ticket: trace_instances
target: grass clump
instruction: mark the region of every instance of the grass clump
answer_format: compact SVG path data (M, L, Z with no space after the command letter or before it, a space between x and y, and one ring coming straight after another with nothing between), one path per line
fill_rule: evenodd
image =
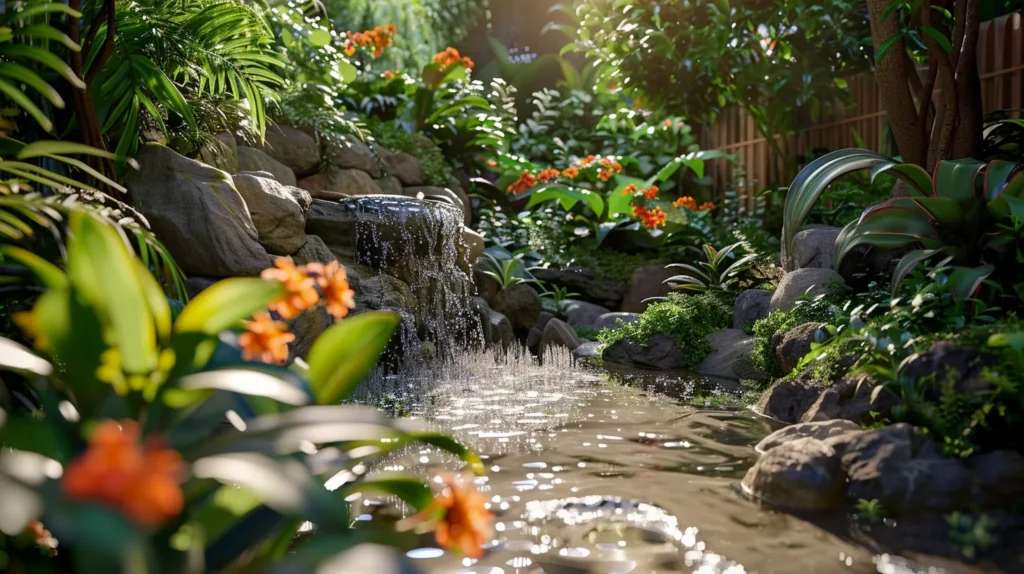
M603 330L599 338L604 345L611 345L623 339L645 345L651 337L658 334L666 334L672 336L681 350L685 366L690 367L697 365L711 350L711 346L706 340L706 335L729 326L731 322L732 307L724 294L707 293L698 295L672 295L665 301L654 303L640 315L637 321L626 325L617 330Z

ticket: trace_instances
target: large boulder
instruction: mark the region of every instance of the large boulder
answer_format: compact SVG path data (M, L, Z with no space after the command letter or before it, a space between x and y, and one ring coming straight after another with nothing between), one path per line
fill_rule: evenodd
M762 380L767 377L755 368L750 358L750 354L753 349L754 337L739 329L724 329L706 336L706 339L712 347L712 351L695 369L704 376L735 381L748 380Z
M421 186L427 184L427 176L420 162L416 157L404 152L396 152L378 147L377 150L384 163L386 174L395 177L406 187L415 186Z
M320 146L314 137L303 131L287 125L274 124L266 128L262 151L294 172L297 178L317 172L320 166Z
M164 244L186 275L200 275L212 277L254 276L273 264L271 258L259 242L258 234L245 202L225 172L179 155L161 144L144 144L137 155L139 171L130 170L125 181L132 204L149 222L154 233Z
M610 279L598 278L592 270L580 267L573 267L565 269L534 269L530 272L539 280L564 287L569 291L579 293L579 299L598 304L611 309L617 308L621 302L626 288L623 284Z
M877 382L865 377L855 377L847 375L828 388L824 389L816 400L807 409L799 420L805 422L839 419L848 420L858 424L867 425L889 418L894 409L901 403L900 399L890 388L884 387L876 391Z
M306 218L312 199L306 191L295 187L287 187L272 179L267 179L248 174L240 174L233 177L235 187L245 201L258 234L259 240L269 253L279 255L291 255L304 245L306 241L305 229Z
M733 328L745 330L752 326L756 321L767 317L770 311L770 304L774 292L761 289L751 289L741 292L735 301L733 315Z
M367 173L359 170L328 167L327 170L305 177L297 182L297 186L308 191L315 197L326 197L332 199L337 199L343 196L381 195L381 190Z
M814 268L833 269L835 246L836 240L841 232L841 228L822 226L813 228L807 228L800 231L793 237L792 252L792 258L788 261L783 257L784 270L789 271L806 268Z
M487 302L489 306L493 307L496 295L500 289L499 283L492 277L483 271L474 266L472 273L473 282L479 295Z
M514 330L522 332L524 336L535 323L542 310L542 303L536 291L526 283L511 285L501 290L494 296L493 309L506 316L512 324Z
M289 167L274 159L259 149L243 146L237 146L238 166L240 172L268 172L280 183L291 186L295 186L297 182L296 175Z
M800 298L806 294L812 297L822 294L836 292L842 289L845 283L841 276L832 269L806 268L796 270L784 275L772 296L770 306L771 311L781 310L786 311L791 310Z
M503 314L493 310L489 310L489 323L492 334L491 341L491 345L500 345L500 348L507 350L515 341L515 337L512 325L508 318Z
M665 334L657 334L650 337L645 345L623 338L604 348L602 355L603 359L610 362L666 370L681 369L685 367L683 355L672 336Z
M813 380L807 373L802 373L796 377L780 379L765 391L757 403L752 407L755 412L780 421L792 424L800 421L805 412L816 402L825 386Z
M404 189L400 181L396 177L390 176L377 178L376 177L373 181L381 191L381 193L391 195L404 195Z
M781 428L765 438L755 446L755 451L762 454L779 445L801 438L808 437L823 441L832 437L851 432L861 432L861 426L846 420L827 421L795 424Z
M324 155L328 164L334 167L342 169L353 169L365 172L374 178L382 178L381 162L367 144L352 136L344 136L336 140L325 143L324 150Z
M302 247L291 256L297 265L303 265L316 262L326 265L338 259L319 236L312 235L306 235L306 240Z
M208 139L200 148L200 160L209 165L225 171L230 174L235 174L239 172L239 164L237 143L233 135L225 132Z
M773 344L777 360L783 372L787 373L793 370L797 365L811 350L811 343L816 342L817 333L824 325L819 323L810 322L798 326L787 332L778 336L777 341L773 338Z
M598 318L594 326L595 329L600 330L609 329L616 330L627 324L634 323L639 320L639 314L634 313L615 312L602 315Z
M825 511L834 509L843 502L845 482L842 464L834 449L825 442L812 437L803 437L784 443L765 452L748 471L742 482L743 490L749 495L769 505L797 511Z
M639 267L634 271L619 310L624 312L643 313L650 303L643 303L645 299L656 297L665 297L671 290L671 286L664 284L664 281L679 274L676 270L668 269L662 265L650 265Z
M572 326L558 319L550 319L544 327L540 345L542 353L545 352L552 346L562 347L571 351L580 346L582 342L575 332Z
M352 234L348 215L343 206L336 202L317 199L313 199L310 209L307 215L306 230L307 234L319 236L335 256L341 260L352 261L356 259L355 249L352 243Z
M560 312L564 313L570 326L575 327L595 328L600 317L609 313L609 310L601 306L583 301L579 301L567 299L559 302L559 308Z

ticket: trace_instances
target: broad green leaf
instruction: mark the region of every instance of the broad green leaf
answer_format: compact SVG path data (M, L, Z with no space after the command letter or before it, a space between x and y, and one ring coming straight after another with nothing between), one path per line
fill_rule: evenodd
M346 498L355 493L368 493L390 495L396 496L418 510L424 509L433 499L433 493L422 477L406 474L389 472L375 475L363 480L342 488L340 491Z
M328 30L321 28L313 31L308 37L308 41L313 45L319 47L323 47L331 43L332 37Z
M601 195L592 191L558 184L553 184L540 187L532 193L526 207L528 209L544 201L557 200L566 211L571 210L576 203L582 201L600 218L605 210L605 203Z
M485 468L480 458L467 447L449 435L436 432L426 431L408 431L407 434L410 439L427 444L441 449L457 456L463 461L467 463L471 471L479 475L485 473Z
M641 179L620 175L615 175L616 187L610 194L607 201L608 207L608 212L605 218L609 220L620 214L632 215L632 195L622 193L624 189L631 184L636 186L638 190L648 187L647 182Z
M843 229L836 241L835 265L837 269L848 253L858 245L865 244L887 249L906 246L919 243L928 248L935 248L939 240L934 228L928 223L928 216L920 210L911 210L894 207L884 204L866 211L860 220L853 222Z
M310 403L310 397L300 388L272 374L256 370L244 369L220 369L206 371L182 377L177 383L178 388L189 391L200 390L215 390L228 391L248 395L266 397L279 402L295 406L303 406Z
M876 65L881 63L890 50L898 43L902 40L902 36L898 34L887 39L880 45L875 57L875 61Z
M266 308L268 304L278 299L286 293L283 285L276 281L267 281L256 278L232 278L219 282L200 293L185 306L174 325L176 333L198 332L212 336L235 326L241 321L250 317L256 312Z
M952 51L952 45L949 38L943 33L931 26L922 26L921 30L926 34L936 41L941 48L946 54L950 54Z
M919 263L935 255L946 251L946 249L925 249L921 250L915 250L908 253L900 259L894 272L891 284L890 295L893 299L896 297L897 290L900 284L912 271Z
M5 257L23 265L34 273L43 285L49 288L65 288L69 281L62 270L48 261L29 251L12 245L2 245L0 249L0 253Z
M983 162L971 159L951 160L937 162L933 176L933 185L937 196L951 198L959 202L964 203L971 201L976 197L978 190L978 175L985 165Z
M348 396L370 372L383 352L400 322L400 316L389 312L367 312L344 320L325 331L314 343L308 355L310 382L319 404L333 404Z
M68 250L68 274L77 292L96 309L120 353L120 368L128 375L146 375L157 368L157 345L154 319L143 287L137 276L134 257L113 225L81 212L74 212L70 215Z
M997 348L1006 347L1010 347L1019 351L1024 350L1024 332L1015 332L1013 333L997 333L990 336L987 342L988 346Z
M915 164L904 164L893 162L879 162L872 167L871 172L871 181L874 182L878 176L884 173L895 176L907 184L914 193L914 195L929 196L934 195L932 187L932 179L926 170Z
M995 269L995 265L986 265L979 267L953 267L947 279L946 287L953 297L959 300L966 300L974 297L978 289L984 280L993 273Z

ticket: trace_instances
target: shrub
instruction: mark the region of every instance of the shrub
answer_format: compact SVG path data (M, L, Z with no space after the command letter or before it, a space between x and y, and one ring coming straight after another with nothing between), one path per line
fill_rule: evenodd
M706 340L706 335L730 325L732 304L727 295L706 293L699 295L688 296L672 295L668 300L652 304L634 323L628 324L617 330L603 330L600 335L601 342L607 345L626 339L642 344L646 343L651 336L659 334L667 334L672 336L683 353L683 362L688 368L697 365L711 350L711 346Z
M802 300L790 311L773 311L765 318L757 321L753 326L752 331L755 336L754 346L751 357L752 362L760 371L775 377L784 375L775 354L773 340L777 334L782 334L802 324L809 322L827 322L834 318L836 309L834 302L823 296L810 300Z

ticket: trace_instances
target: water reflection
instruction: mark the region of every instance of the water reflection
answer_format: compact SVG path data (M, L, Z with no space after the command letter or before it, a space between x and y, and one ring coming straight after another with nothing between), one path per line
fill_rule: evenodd
M689 572L705 574L750 572L771 573L946 572L872 550L840 528L828 530L798 517L763 509L739 495L735 486L757 456L752 447L777 426L745 410L698 409L689 404L695 393L708 393L707 382L685 373L630 376L626 385L609 381L607 374L574 370L569 355L550 357L541 368L519 350L499 359L488 355L464 356L448 367L374 380L362 389L361 401L373 402L383 396L398 398L408 416L433 422L473 448L484 461L489 473L475 480L496 518L495 538L479 561L437 552L429 535L409 555L420 569L430 572L535 574L635 572L650 573ZM449 471L458 461L431 451L417 449L391 456L385 466L416 473ZM366 498L356 502L356 515L371 515L381 520L401 517L406 511L397 501Z

